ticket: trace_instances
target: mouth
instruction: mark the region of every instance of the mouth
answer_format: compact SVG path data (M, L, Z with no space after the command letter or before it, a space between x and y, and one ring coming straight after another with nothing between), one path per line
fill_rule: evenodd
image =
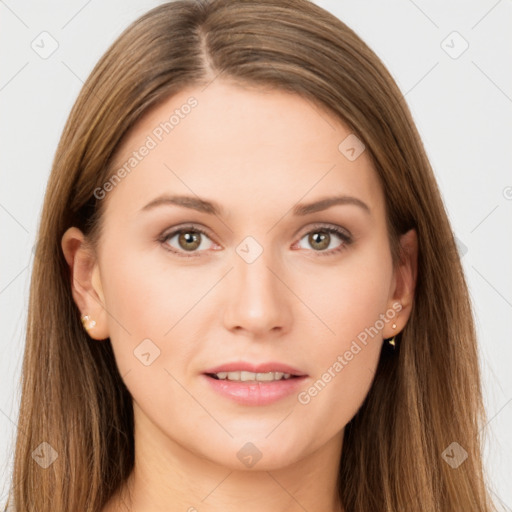
M272 382L303 377L307 377L306 374L298 369L284 363L276 362L269 362L257 364L243 361L239 361L224 364L213 368L207 369L204 374L216 380L224 380L240 382Z
M243 405L268 405L297 393L305 385L308 375L288 365L280 363L265 363L257 365L245 362L233 362L209 369L203 374L210 389L224 397Z
M301 376L288 373L280 372L261 372L257 373L248 371L233 371L229 372L223 371L225 372L210 373L206 373L207 376L217 380L224 380L236 382L272 382L299 378Z

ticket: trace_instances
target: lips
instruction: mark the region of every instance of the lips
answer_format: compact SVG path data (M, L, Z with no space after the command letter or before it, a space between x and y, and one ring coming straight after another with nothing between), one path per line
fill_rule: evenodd
M202 375L202 381L212 390L223 398L244 406L265 406L290 397L299 392L308 380L308 375L296 368L280 362L269 362L257 364L241 361L223 364L209 369ZM266 381L254 380L239 380L242 372L250 372L254 374L267 374L274 371L274 378ZM238 379L232 380L223 378L219 379L217 375L225 372L238 374ZM276 373L281 373L282 378L278 379ZM289 378L284 378L284 374L288 374Z
M207 375L211 375L223 372L229 372L246 371L254 373L280 372L286 374L290 374L294 377L304 377L308 375L298 369L286 364L278 362L268 362L257 364L241 361L239 362L233 362L220 365L209 369L204 372Z

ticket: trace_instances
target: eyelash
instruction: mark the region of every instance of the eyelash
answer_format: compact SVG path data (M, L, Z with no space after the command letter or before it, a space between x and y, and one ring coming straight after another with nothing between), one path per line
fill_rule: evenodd
M343 230L335 226L319 224L314 226L313 229L305 233L300 239L301 240L307 235L317 232L324 232L337 235L343 242L339 247L326 251L313 251L319 256L330 256L338 253L342 251L353 242L352 237ZM164 247L164 249L180 257L190 258L200 256L197 252L189 254L185 254L182 252L170 247L166 242L178 234L185 232L197 232L211 239L208 233L203 229L195 225L187 225L174 230L169 233L164 234L159 237L158 240Z

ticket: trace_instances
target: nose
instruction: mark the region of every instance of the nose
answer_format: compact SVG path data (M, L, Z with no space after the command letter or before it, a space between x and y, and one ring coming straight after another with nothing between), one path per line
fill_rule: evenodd
M258 258L250 263L235 254L234 270L227 276L226 290L229 295L225 302L224 321L225 327L231 331L243 331L255 337L265 337L272 333L281 333L289 330L292 318L290 304L293 295L286 286L282 268L274 261L272 261L266 250Z

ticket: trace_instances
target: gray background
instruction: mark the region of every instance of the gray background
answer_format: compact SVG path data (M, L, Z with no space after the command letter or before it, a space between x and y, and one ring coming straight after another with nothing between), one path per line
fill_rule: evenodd
M512 174L511 170L512 138L512 0L453 1L395 0L389 2L352 0L319 0L315 2L333 13L355 30L383 60L406 97L433 165L459 246L472 297L477 325L486 405L490 422L483 428L486 439L484 456L492 491L504 510L512 510L512 439L512 321ZM8 492L19 399L19 382L23 352L29 281L33 258L32 250L51 162L68 113L84 81L103 52L129 22L161 2L145 0L114 0L30 1L0 0L0 110L0 168L2 172L0 194L0 310L2 323L0 369L0 504ZM432 339L438 350L443 350L443 340ZM59 47L48 57L53 44Z

